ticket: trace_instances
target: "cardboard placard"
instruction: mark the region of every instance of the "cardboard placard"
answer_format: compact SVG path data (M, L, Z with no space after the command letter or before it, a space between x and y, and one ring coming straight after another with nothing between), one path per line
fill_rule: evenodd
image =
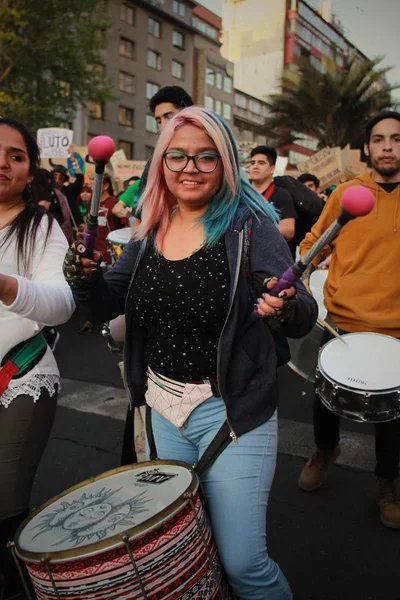
M316 175L320 181L320 188L325 189L346 179L342 158L342 150L339 148L334 148L326 147L313 155L308 159L298 164L297 169L303 173L307 172ZM345 159L346 150L344 156Z
M114 171L118 163L119 162L126 161L127 159L124 150L120 149L116 150L112 157L110 159L110 163L113 170Z
M125 160L117 162L113 169L114 173L114 177L123 181L127 180L134 176L141 177L145 166L147 161Z
M68 149L73 141L73 130L54 127L55 128L46 128L38 129L37 134L37 140L41 153L41 158L68 158Z

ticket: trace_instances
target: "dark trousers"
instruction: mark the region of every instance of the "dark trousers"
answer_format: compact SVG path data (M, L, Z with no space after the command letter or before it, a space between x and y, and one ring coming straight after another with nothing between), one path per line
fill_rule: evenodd
M375 446L376 460L375 475L382 478L393 480L397 478L399 474L400 436L400 418L396 420L375 424ZM321 401L316 393L314 405L314 437L316 446L321 450L332 450L339 444L340 422L340 417L336 414L330 411ZM326 329L321 343L321 347L333 337ZM345 334L345 331L339 330L339 334Z
M20 590L19 580L10 551L6 547L8 542L13 540L16 529L29 513L29 503L33 482L50 434L57 406L57 392L51 397L46 389L42 388L41 394L36 403L30 395L21 395L15 398L7 408L0 406L0 481L1 485L0 504L0 576L5 577L5 599Z

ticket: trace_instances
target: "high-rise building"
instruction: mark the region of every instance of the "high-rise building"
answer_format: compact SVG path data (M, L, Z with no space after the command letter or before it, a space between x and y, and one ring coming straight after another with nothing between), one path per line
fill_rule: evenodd
M335 69L339 71L343 68L346 58L354 54L361 62L367 58L344 36L341 25L332 13L331 2L327 0L320 2L320 7L318 11L304 0L224 0L222 4L223 36L221 52L224 57L234 63L235 98L240 102L253 106L257 100L263 105L271 94L279 92L283 69L289 65L299 56L307 56L317 70ZM317 141L309 136L301 134L301 139L288 148L290 164L296 164L317 150ZM243 111L235 101L234 120L235 128L244 127ZM247 138L250 131L260 136L265 129L253 119L253 127L246 132ZM247 122L250 115L247 110Z
M148 108L149 100L161 87L168 85L179 85L192 94L193 88L194 45L195 29L192 24L193 10L197 3L192 0L110 0L109 5L111 25L106 34L106 48L103 53L103 63L99 68L104 69L105 75L114 88L115 100L106 102L104 106L96 105L91 107L90 111L81 111L74 123L75 140L77 144L85 144L95 135L103 134L111 136L115 140L118 148L124 149L127 158L146 159L152 152L157 140L157 130L155 121Z
M93 105L87 110L80 110L74 122L74 142L78 145L85 145L93 136L101 134L108 135L114 139L118 148L123 149L127 158L145 160L151 155L157 140L157 129L155 121L149 110L149 100L161 87L175 85L183 87L193 98L195 103L209 107L224 116L228 122L233 120L232 109L234 101L233 82L233 64L220 55L222 19L192 0L110 0L109 7L111 26L106 32L106 48L102 53L102 64L95 67L103 69L114 90L115 99L102 105Z
M304 0L223 0L223 43L221 51L223 56L234 63L235 88L262 100L267 100L270 94L279 91L282 72L283 68L291 63L296 56L308 56L315 67L320 70L334 66L338 69L343 68L345 57L354 52L362 61L366 57L344 36L340 23L335 19L330 10L330 2L321 2L321 8L318 12Z

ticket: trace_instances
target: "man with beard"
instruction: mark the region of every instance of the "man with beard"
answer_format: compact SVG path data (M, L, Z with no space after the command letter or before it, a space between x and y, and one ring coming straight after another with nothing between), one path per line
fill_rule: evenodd
M384 111L372 118L367 125L364 150L370 161L372 170L338 187L329 198L320 218L299 247L302 256L340 214L342 193L351 186L361 185L371 190L375 198L375 206L371 213L348 223L343 231L315 260L315 266L328 255L332 257L324 292L325 303L336 330L340 333L370 332L400 338L400 279L396 271L400 263L400 112ZM380 517L383 524L392 528L400 528L400 500L395 481L399 474L400 434L400 419L375 424L377 494L376 498L380 511ZM329 464L334 462L339 455L339 416L326 408L316 395L314 407L314 433L317 450L302 470L299 481L300 488L306 491L316 490L323 484ZM326 332L322 341L322 346L332 337Z

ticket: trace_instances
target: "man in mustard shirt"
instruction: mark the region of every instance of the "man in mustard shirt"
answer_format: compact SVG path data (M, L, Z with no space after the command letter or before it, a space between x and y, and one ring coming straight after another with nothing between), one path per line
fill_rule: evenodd
M300 245L300 252L302 256L341 213L341 198L344 191L351 186L362 185L371 190L375 197L375 206L370 214L349 222L339 235L315 260L314 268L322 260L331 254L331 262L324 290L324 300L330 317L339 333L372 332L400 338L400 279L398 272L400 265L400 112L386 111L377 115L367 124L364 151L369 158L372 169L356 178L339 186L331 195L319 219ZM378 479L377 498L382 524L392 528L400 528L400 498L396 489L396 479L399 473L400 437L400 419L375 424L376 463L375 474ZM315 491L323 484L329 464L333 463L340 454L339 439L340 417L324 406L317 395L314 406L314 433L317 450L302 470L299 481L299 487L306 491ZM326 331L322 343L326 343L332 337Z

